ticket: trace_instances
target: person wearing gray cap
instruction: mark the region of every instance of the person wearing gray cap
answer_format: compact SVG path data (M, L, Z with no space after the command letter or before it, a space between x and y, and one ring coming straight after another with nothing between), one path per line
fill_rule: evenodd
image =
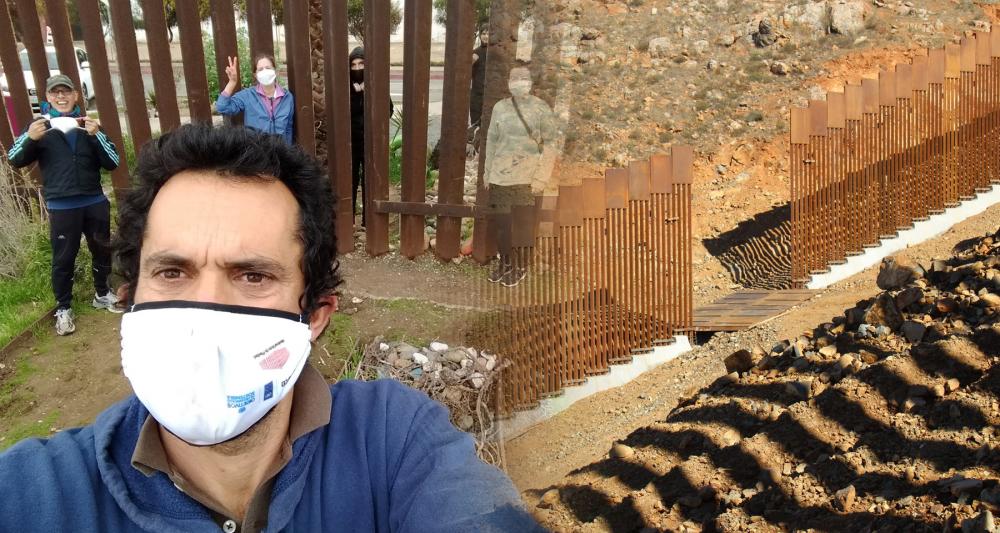
M98 121L85 115L77 104L80 95L67 75L57 74L48 79L46 85L46 101L41 104L42 116L32 121L27 128L13 143L7 155L12 167L21 168L37 162L43 179L43 192L50 219L50 237L53 255L51 281L57 302L56 333L64 336L75 331L72 303L73 278L81 237L85 237L92 255L95 295L92 306L119 313L117 297L107 284L111 269L110 227L110 204L101 187L101 169L112 170L119 165L119 156L111 139L103 132Z

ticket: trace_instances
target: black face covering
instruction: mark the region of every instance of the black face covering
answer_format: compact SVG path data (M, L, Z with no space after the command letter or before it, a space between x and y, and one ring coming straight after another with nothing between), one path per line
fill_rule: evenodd
M355 83L362 83L364 80L364 69L360 70L351 70L350 75L351 81Z

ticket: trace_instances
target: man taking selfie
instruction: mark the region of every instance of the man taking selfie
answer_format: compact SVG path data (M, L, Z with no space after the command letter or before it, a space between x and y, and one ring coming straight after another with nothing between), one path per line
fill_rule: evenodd
M126 283L122 296L128 303L121 325L121 365L136 395L104 411L92 426L60 432L50 439L22 441L0 456L0 523L15 524L22 531L387 531L540 531L520 504L516 489L500 471L478 460L471 437L452 426L444 406L395 381L342 381L330 387L308 361L311 348L324 331L337 304L335 292L341 280L336 253L331 183L311 157L276 137L241 128L215 128L203 125L186 125L151 142L141 151L135 185L121 203L115 253Z

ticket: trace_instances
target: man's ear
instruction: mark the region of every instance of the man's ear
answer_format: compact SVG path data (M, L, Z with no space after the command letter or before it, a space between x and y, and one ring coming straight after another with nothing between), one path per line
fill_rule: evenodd
M328 325L331 315L338 310L338 298L336 294L332 294L319 299L317 308L311 313L309 326L311 331L311 340L316 341L321 336Z
M128 283L122 283L116 290L116 295L119 301L124 303L128 301L129 289L130 288Z

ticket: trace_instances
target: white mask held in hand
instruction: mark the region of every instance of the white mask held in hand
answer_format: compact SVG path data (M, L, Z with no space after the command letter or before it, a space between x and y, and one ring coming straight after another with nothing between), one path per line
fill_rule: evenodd
M299 315L277 310L195 302L169 301L133 305L123 317L121 327L122 367L136 395L157 422L181 439L193 445L212 445L237 437L262 418L293 388L310 353L311 335L307 319Z
M276 72L274 69L266 68L256 72L256 77L257 81L263 85L268 86L273 85L276 79Z
M522 97L527 96L530 92L532 85L531 81L525 80L517 80L509 82L509 89L512 95L518 97Z
M79 127L79 124L76 118L70 117L56 117L48 119L51 128L67 133L72 130Z

